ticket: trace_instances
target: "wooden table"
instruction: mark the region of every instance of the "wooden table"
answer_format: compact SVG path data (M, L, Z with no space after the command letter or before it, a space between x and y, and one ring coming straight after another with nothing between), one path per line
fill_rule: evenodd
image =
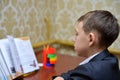
M42 67L41 66L39 70L24 78L24 80L51 80L52 76L56 75L60 75L60 74L68 71L69 70L73 69L77 66L78 66L79 63L85 59L85 58L75 56L71 56L59 54L57 54L58 58L57 62L54 68L50 69L46 69ZM41 51L37 52L36 51L36 55L38 62L40 62L41 64L42 60L42 55Z

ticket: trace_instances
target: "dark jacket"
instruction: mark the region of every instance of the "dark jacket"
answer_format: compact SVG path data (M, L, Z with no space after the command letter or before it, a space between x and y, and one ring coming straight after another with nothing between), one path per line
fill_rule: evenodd
M96 56L91 60L87 63L83 65L78 66L78 67L73 70L66 72L68 73L64 73L60 76L64 78L64 80L120 80L120 74L119 70L118 61L116 57L108 52L108 50L105 50L103 51L99 54Z

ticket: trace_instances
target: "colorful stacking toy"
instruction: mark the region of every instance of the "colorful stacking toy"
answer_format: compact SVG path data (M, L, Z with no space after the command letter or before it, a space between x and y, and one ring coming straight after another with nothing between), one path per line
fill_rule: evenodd
M57 49L47 46L48 47L44 48L43 53L43 62L44 68L53 68L56 63L57 59L57 55L55 54L56 50Z

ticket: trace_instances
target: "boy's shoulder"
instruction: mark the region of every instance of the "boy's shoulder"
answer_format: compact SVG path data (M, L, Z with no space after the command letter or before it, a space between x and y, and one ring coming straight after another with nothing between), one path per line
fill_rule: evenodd
M76 77L80 79L87 78L89 80L116 80L120 79L120 74L118 64L117 58L114 56L110 54L109 53L108 51L104 51L102 52L89 62L83 65L81 65L76 68L75 69L68 72L62 75L63 78L64 76L67 80L67 78L69 79L71 77L76 79Z

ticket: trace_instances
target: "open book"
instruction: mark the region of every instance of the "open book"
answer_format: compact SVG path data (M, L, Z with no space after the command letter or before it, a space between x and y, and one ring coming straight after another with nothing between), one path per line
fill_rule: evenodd
M7 36L7 39L1 39L0 42L0 80L11 80L16 78L17 77L27 73L32 72L39 69L38 63L37 61L32 47L31 44L29 37L15 38L11 36Z

